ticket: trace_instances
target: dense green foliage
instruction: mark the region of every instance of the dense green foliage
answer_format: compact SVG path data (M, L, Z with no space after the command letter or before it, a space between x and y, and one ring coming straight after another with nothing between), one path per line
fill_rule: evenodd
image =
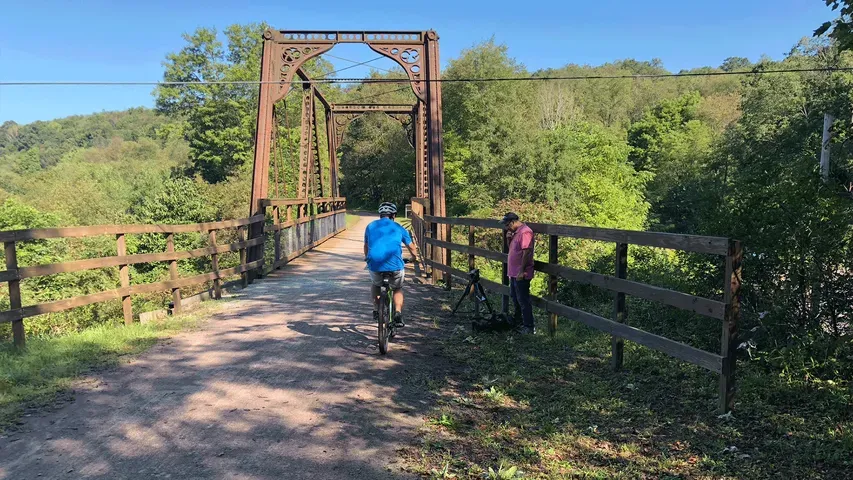
M210 183L222 182L253 157L253 126L257 99L256 89L246 85L197 84L158 87L156 93L158 111L172 118L185 120L182 125L183 133L190 146L191 171L198 173ZM226 52L215 30L202 28L191 34L183 35L187 45L181 51L168 55L165 65L164 81L237 81L254 80L260 67L260 43L248 41L254 35L258 35L265 26L249 25L245 26L233 25L224 32L229 44Z
M348 201L353 205L362 205L371 210L384 201L393 201L402 206L413 196L415 174L414 151L399 123L384 114L368 114L353 122L348 132L348 137L341 149L341 167L345 174L341 183L342 192L347 192Z
M400 205L407 203L415 194L415 177L414 150L410 133L397 121L384 114L368 114L353 119L344 133L343 142L339 150L340 166L342 171L341 192L346 195L350 207L374 210L382 201L393 201ZM326 95L342 103L363 103L415 104L415 96L407 85L362 84L345 89L329 91ZM381 74L373 71L372 78L403 78L402 72Z
M839 375L849 380L853 373L850 323L853 319L853 199L850 188L853 183L853 165L847 137L851 127L850 95L853 77L850 73L759 76L745 81L742 102L743 118L729 129L714 154L706 179L711 185L711 204L698 214L701 233L717 232L742 239L749 250L746 267L748 313L743 329L757 329L754 339L763 359L783 369L831 380ZM782 65L805 66L852 66L853 60L849 53L839 53L830 47L805 43L792 51ZM816 152L820 151L824 112L837 115L831 147L832 167L828 183L820 182Z
M190 148L190 173L197 173L209 183L223 182L252 160L254 149L254 127L257 111L257 87L250 84L218 84L214 83L158 87L155 91L157 110L170 118L183 120L181 127ZM183 35L187 45L177 53L169 54L165 63L164 81L218 82L223 81L256 81L259 75L261 51L261 34L267 28L266 24L231 25L223 31L226 42L224 46L214 29L200 28L193 33ZM331 71L331 64L321 59L309 61L303 68L315 79ZM294 118L300 118L297 110ZM293 125L299 126L298 119Z

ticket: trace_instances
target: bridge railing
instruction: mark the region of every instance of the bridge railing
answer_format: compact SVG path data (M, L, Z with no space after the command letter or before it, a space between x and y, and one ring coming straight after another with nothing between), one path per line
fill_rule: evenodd
M612 364L617 369L621 367L623 359L623 339L632 341L719 374L719 410L724 413L732 409L733 399L737 325L740 311L739 299L742 247L739 241L726 238L608 229L563 225L527 223L534 233L548 235L549 262L535 261L535 270L549 275L547 298L533 296L533 304L550 313L549 332L554 335L558 316L577 321L595 329L611 334ZM725 268L722 300L701 297L627 279L628 245L637 245L724 256ZM502 283L481 279L484 288L504 296L504 305L508 304L509 284L506 267L508 250L505 234L502 253L474 246L474 228L504 229L499 221L487 219L436 217L417 209L413 200L413 228L418 239L425 247L446 249L446 265L427 258L424 262L432 268L467 281L468 273L452 267L450 263L451 251L468 255L469 267L473 268L475 256L503 263ZM721 352L709 352L626 324L626 294L721 321ZM615 275L605 275L558 264L558 239L562 237L610 242L615 243ZM560 304L556 295L558 278L600 287L614 293L612 319ZM468 245L440 241L431 237L429 225L468 226Z
M24 318L59 312L87 305L120 299L125 323L133 322L132 295L149 294L171 291L173 312L180 312L182 307L181 288L212 282L213 296L220 299L223 280L240 274L243 286L252 282L254 274L278 268L346 228L345 198L316 198L312 199L270 199L261 201L274 209L271 223L265 214L234 220L191 224L107 225L0 231L0 243L4 244L6 271L0 270L0 284L7 283L10 309L0 312L0 323L11 322L14 343L19 346L25 345ZM32 278L111 267L118 268L120 288L32 305L23 305L20 281ZM20 243L44 240L93 237L114 236L116 255L48 264L19 266L17 253ZM130 265L157 263L169 264L169 280L142 284L131 284ZM166 241L166 252L127 255L128 235L162 234ZM247 250L268 246L264 235L247 238L251 225L265 224L263 231L273 234L275 253L271 262L262 256L254 261L247 261ZM178 261L208 258L211 271L181 278L178 269ZM207 237L207 246L190 250L175 250L175 234L198 234ZM239 262L236 266L219 269L220 255L239 252ZM230 229L228 236L238 240L225 244L217 244L217 234ZM286 210L286 220L282 223L280 211L283 206Z
M336 235L346 228L346 199L342 197L326 197L328 198L288 199L262 199L261 204L267 213L271 214L272 224L264 226L264 232L272 237L273 250L270 265L270 270L278 269L292 260Z
M428 254L427 245L424 241L426 234L427 225L423 220L425 216L430 214L428 200L421 198L413 198L411 202L411 224L413 240L417 245L424 258L431 258Z

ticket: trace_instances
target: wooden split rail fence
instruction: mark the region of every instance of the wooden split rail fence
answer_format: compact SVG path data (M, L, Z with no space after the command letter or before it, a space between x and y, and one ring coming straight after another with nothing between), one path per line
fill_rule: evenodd
M258 247L262 252L265 244L264 234L248 239L247 234L252 225L265 223L266 215L257 215L249 218L205 223L176 225L109 225L0 231L0 243L4 244L6 271L0 271L0 283L7 282L10 308L0 312L0 323L11 322L14 343L20 347L25 344L23 319L39 315L58 312L78 307L117 299L121 299L124 321L129 325L133 320L131 295L172 291L173 312L181 311L181 288L213 281L213 296L221 299L221 280L240 274L244 286L252 282L253 277L264 273L265 261L263 257L253 261L247 261L247 250ZM274 263L269 270L276 269L345 229L345 198L318 198L314 199L274 199L262 200L263 204L274 206L273 224L265 226L263 230L274 234L275 256ZM108 267L119 267L120 288L33 305L22 305L21 281L29 278ZM92 237L106 235L115 236L116 256L105 257L29 266L18 266L17 245L22 242L53 239ZM169 280L146 284L131 285L129 265L156 262L169 262ZM127 234L163 234L166 238L166 252L127 255ZM177 261L210 256L212 271L183 278L179 276ZM209 246L185 251L175 251L174 234L193 233L207 234ZM302 228L305 234L296 235L289 251L282 251L281 234L291 227ZM239 241L221 245L217 243L217 231L237 228ZM230 252L239 252L240 260L237 266L219 269L219 256ZM287 220L282 224L278 215L280 206L287 207ZM322 232L323 237L317 238L318 232Z
M621 368L623 360L623 340L629 340L719 374L719 398L718 409L722 414L731 410L733 405L737 324L740 314L739 296L743 250L739 241L726 238L608 229L563 225L527 223L534 233L548 235L549 262L535 261L535 270L549 275L547 298L533 297L534 305L550 313L549 333L555 334L558 316L577 321L612 335L611 355L614 369ZM509 281L506 267L508 250L505 238L503 252L476 247L474 241L474 228L504 229L499 221L487 219L434 217L430 215L423 199L412 199L412 227L419 246L427 253L425 263L431 268L468 281L467 272L451 267L451 251L467 255L472 269L476 256L503 263L502 283L481 279L483 286L490 291L503 295L504 312L508 307ZM627 261L629 244L724 256L725 270L720 300L696 296L627 279ZM721 349L719 353L703 350L627 325L626 294L695 313L721 322ZM611 242L615 244L615 275L606 275L572 268L558 264L558 241L560 237ZM557 298L557 286L559 278L603 288L614 293L612 319L560 304ZM468 226L468 245L452 243L449 226ZM434 235L437 225L448 229L448 242L437 240ZM444 262L435 262L434 249L445 249Z

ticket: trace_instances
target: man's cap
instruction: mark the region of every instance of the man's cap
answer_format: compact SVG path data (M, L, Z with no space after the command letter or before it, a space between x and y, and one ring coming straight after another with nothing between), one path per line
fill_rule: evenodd
M519 220L519 216L513 212L509 212L504 215L504 216L501 221L502 223L506 225L510 223L511 222Z

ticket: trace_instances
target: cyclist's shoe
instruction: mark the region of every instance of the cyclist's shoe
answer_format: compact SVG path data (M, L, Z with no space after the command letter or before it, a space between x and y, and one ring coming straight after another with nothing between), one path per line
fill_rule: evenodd
M535 334L535 327L521 326L518 330L519 333L523 335L531 335Z
M379 320L379 312L377 311L373 311L373 318L374 322L378 322Z
M396 312L394 315L393 326L396 328L400 328L405 327L405 324L402 319L402 315L401 312Z

